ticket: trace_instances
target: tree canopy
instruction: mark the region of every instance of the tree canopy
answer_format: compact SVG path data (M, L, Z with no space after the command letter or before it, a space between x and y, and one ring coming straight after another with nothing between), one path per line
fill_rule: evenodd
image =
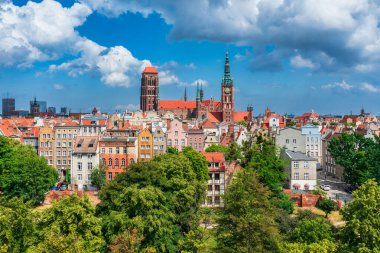
M0 136L0 189L4 194L2 195L8 199L15 197L19 197L27 201L32 201L32 204L36 205L44 201L46 192L58 181L58 173L54 168L48 165L46 159L41 157L38 157L34 150L31 146L24 145L16 141Z

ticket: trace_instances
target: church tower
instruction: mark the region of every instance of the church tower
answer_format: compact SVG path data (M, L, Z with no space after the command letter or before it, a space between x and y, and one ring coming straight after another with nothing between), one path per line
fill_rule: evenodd
M222 106L222 118L223 122L232 122L233 120L234 106L234 90L233 81L230 75L230 66L229 61L228 52L227 50L226 54L224 70L224 75L222 79L222 83L221 86L222 90L221 94L222 94L221 98Z
M141 84L140 104L140 108L143 112L150 111L158 111L159 97L158 99L159 88L159 84L158 71L153 67L146 67L142 73Z

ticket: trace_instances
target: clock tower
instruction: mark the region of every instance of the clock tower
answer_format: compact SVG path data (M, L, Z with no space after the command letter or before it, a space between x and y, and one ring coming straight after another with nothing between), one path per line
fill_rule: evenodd
M223 122L232 122L233 120L234 106L234 90L233 81L230 75L230 66L229 61L228 52L227 50L226 54L224 70L224 75L222 79L222 83L221 86L222 90L221 94L222 94L221 100L222 106L222 118Z

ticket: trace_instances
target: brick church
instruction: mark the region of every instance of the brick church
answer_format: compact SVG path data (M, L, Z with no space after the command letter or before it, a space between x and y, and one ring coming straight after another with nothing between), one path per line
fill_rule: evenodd
M195 118L199 120L204 120L211 121L211 123L250 121L252 120L252 106L247 106L247 111L239 112L235 112L234 101L234 84L230 74L230 67L228 53L227 51L226 54L224 69L224 75L221 84L221 100L212 100L214 99L205 100L204 95L203 86L198 83L197 85L196 100L187 100L186 88L185 91L184 98L179 100L159 100L159 84L158 71L153 67L146 67L142 74L141 85L140 108L143 112L148 111L158 111L162 116L165 112L170 111L174 113L178 117L184 119Z

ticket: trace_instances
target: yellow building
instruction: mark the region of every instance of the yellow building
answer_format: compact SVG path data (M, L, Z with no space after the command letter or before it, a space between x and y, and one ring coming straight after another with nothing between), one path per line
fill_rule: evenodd
M148 161L152 159L153 157L153 136L149 129L143 129L145 130L141 131L138 137L138 160L141 161Z
M39 149L38 147L40 157L45 157L47 160L49 165L54 166L55 155L54 150L55 152L54 133L54 129L48 125L46 124L45 126L41 127L39 134L38 143Z

